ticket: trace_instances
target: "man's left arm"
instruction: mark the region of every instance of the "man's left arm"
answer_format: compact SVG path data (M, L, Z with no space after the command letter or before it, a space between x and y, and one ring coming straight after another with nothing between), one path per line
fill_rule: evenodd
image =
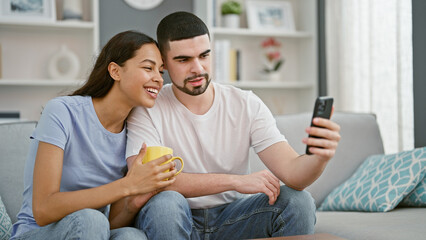
M316 118L312 121L319 127L309 127L306 129L306 133L320 138L307 137L302 140L304 144L311 145L309 149L312 155L300 155L286 142L279 142L272 145L258 153L259 157L272 173L288 186L298 190L302 190L314 182L322 173L328 162L334 155L340 139L340 126L334 122L330 120L322 118Z

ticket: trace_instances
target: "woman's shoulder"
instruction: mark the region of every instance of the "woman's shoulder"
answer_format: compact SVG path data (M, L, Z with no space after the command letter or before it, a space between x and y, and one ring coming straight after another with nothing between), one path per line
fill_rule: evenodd
M53 106L57 107L72 106L86 104L90 103L89 100L92 99L88 96L60 96L52 99L47 102L46 106Z
M90 104L90 99L92 98L85 96L59 96L61 97L56 97L48 101L43 108L43 112L47 113L48 112L59 114L76 110L77 109L81 109L80 105L86 105Z

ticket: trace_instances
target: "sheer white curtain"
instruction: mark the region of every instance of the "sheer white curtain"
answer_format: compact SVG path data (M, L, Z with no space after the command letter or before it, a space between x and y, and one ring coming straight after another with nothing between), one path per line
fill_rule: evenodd
M414 142L412 64L412 25L411 0L326 0L326 23L328 94L335 98L335 107L337 111L371 112L376 114L384 144L386 153L392 153L413 148Z

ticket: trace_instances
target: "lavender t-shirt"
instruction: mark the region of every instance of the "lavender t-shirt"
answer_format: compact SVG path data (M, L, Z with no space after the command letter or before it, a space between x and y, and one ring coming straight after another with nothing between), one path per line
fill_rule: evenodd
M122 170L126 165L125 157L126 135L125 127L122 132L116 134L110 132L103 127L96 114L91 97L85 96L67 96L55 98L51 100L46 104L36 128L31 137L30 147L26 163L24 175L24 183L23 204L20 211L17 216L18 220L13 227L12 238L31 230L39 227L36 223L33 216L32 207L33 171L39 142L45 142L56 146L64 150L63 167L60 188L61 192L81 190L95 187L109 183L122 177Z

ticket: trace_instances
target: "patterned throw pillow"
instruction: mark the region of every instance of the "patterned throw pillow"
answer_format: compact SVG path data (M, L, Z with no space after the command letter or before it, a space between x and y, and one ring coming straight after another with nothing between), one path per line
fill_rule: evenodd
M403 199L403 200L399 205L399 206L412 207L426 207L426 176L417 187L407 196Z
M10 237L12 228L12 224L10 218L7 213L6 210L6 209L0 197L0 240L8 240Z
M424 177L426 173L423 168L426 160L426 147L415 149L411 151L406 151L395 154L385 155L374 155L367 158L350 178L331 192L326 198L318 210L324 211L358 211L385 212L391 210L396 207L398 203L414 189Z

